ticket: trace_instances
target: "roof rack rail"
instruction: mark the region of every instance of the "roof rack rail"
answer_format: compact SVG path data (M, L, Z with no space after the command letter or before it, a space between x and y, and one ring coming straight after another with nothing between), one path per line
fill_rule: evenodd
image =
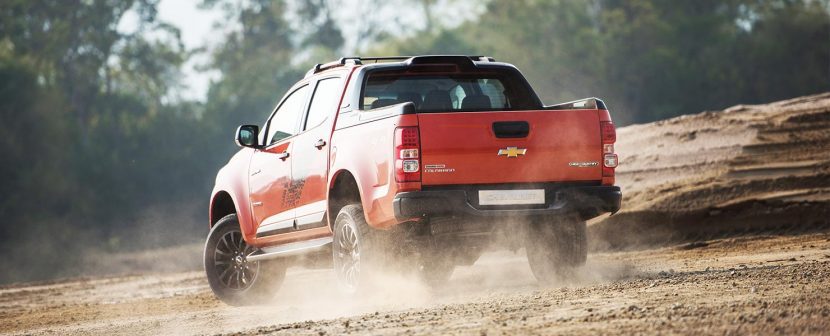
M373 61L376 63L383 61L401 61L409 59L413 57L414 56L393 56L371 57L361 57L357 56L359 57L350 57L350 59L356 59L362 62L363 61Z
M333 68L346 65L347 63L351 62L354 64L362 64L360 57L344 57L336 61L334 61L323 64L318 63L314 66L307 72L305 76L306 78L319 72Z
M394 56L372 57L365 57L356 56L352 57L347 57L341 58L341 63L344 60L355 60L359 62L366 61L375 61L376 63L382 61L394 61L399 60L401 61L416 57L422 57L420 56ZM475 61L495 62L495 59L492 57L480 55L467 55L465 56Z
M478 56L467 56L474 60L476 60L484 62L494 62L496 61L495 58L488 56L480 55L476 55Z
M349 61L357 65L363 64L363 61L373 61L376 63L386 61L404 61L419 56L392 56L372 57L350 56L341 58L337 61L330 62L323 64L317 64L308 71L305 77L308 77L322 71L333 68L346 65ZM495 58L491 57L479 55L469 55L465 57L469 57L472 61L491 62L495 62Z

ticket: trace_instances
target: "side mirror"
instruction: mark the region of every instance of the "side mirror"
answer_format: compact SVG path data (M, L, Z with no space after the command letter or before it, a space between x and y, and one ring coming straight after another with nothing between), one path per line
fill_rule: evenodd
M259 127L256 125L242 125L237 129L236 134L235 140L238 146L243 147L259 148L260 146L258 143Z

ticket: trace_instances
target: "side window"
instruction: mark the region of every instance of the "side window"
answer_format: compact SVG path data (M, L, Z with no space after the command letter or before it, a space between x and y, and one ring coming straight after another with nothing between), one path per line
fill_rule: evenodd
M501 81L489 79L479 79L478 83L483 94L489 97L491 104L492 108L508 108L507 99L504 93L505 89Z
M303 86L290 94L283 102L277 110L269 122L268 129L268 133L266 145L270 145L288 137L292 136L297 133L297 127L305 105L308 91L308 86Z
M462 85L458 85L451 89L450 91L450 95L452 103L454 109L460 109L461 107L461 103L466 96L466 92L464 90L461 86Z
M318 81L318 82L311 101L307 118L303 130L309 129L321 124L328 116L334 114L337 108L335 105L341 96L342 92L341 82L340 78L328 78Z

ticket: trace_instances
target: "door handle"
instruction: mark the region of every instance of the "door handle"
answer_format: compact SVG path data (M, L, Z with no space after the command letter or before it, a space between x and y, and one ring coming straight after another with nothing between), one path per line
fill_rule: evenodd
M287 152L284 152L277 154L277 158L281 159L282 160L284 161L291 155Z
M252 206L261 206L264 204L261 202L254 202L253 201Z
M322 147L326 145L326 141L322 140L324 139L319 139L314 143L314 147L316 147L318 149L322 149Z

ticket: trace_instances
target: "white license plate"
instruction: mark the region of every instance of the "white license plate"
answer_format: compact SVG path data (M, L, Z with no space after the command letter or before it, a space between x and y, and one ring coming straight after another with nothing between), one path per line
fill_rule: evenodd
M545 203L545 189L533 189L531 190L483 190L479 191L479 205L518 205L541 204Z

